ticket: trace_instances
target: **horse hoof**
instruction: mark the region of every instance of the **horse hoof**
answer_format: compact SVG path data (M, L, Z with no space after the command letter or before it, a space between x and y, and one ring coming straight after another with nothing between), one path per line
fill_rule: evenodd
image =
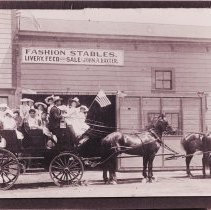
M142 181L142 183L147 183L148 179L147 181L147 178L143 178Z
M158 178L156 177L152 177L152 181L154 182L158 182Z
M117 185L117 182L113 180L108 183L111 185Z
M193 175L192 174L188 174L187 177L192 178L193 178Z

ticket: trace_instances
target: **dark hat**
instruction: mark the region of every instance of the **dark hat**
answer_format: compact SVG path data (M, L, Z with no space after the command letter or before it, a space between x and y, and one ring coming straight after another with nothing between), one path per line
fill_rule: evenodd
M29 111L29 113L33 113L32 112L36 113L36 110L33 108L32 107Z

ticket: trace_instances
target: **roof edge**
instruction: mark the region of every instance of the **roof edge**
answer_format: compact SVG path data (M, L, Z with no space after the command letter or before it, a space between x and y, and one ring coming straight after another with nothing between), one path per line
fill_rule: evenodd
M121 40L123 41L128 40L147 41L174 42L192 42L199 43L197 42L205 43L209 43L211 42L211 38L197 38L179 37L175 37L155 36L148 36L128 35L120 35L100 34L95 34L77 33L73 33L53 32L37 31L19 30L17 34L20 37L28 36L43 37L50 37L54 38L54 39L58 37L60 38L71 39L75 38L76 39L92 39L117 40Z

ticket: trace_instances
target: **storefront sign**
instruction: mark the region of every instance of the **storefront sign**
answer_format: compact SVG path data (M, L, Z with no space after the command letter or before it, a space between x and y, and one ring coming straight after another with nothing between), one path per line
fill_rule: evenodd
M26 47L22 48L22 63L32 63L36 64L40 63L45 64L69 64L90 65L111 65L120 66L124 65L124 51L117 50L113 50L91 49L75 49L53 48L24 48Z

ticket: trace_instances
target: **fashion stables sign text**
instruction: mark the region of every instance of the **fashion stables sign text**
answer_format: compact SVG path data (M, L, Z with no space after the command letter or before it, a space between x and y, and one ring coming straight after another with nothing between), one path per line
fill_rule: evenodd
M65 64L98 65L109 65L120 66L124 65L124 51L117 50L113 50L91 49L75 49L53 48L33 48L35 47L25 48L26 47L22 48L22 63L32 63L39 64L39 63L46 64Z

